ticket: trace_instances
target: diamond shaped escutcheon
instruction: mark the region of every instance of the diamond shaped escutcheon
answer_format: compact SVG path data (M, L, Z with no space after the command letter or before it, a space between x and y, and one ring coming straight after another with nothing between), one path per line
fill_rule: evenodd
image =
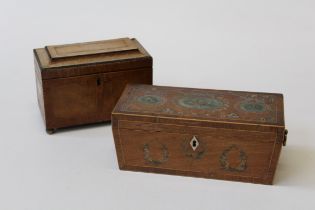
M198 138L197 140L196 136L193 136L193 137L190 142L191 147L193 150L194 152L196 150L199 145Z

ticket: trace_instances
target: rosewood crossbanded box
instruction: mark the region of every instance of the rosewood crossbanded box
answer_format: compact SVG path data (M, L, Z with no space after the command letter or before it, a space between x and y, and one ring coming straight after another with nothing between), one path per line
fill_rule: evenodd
M286 134L283 109L283 96L279 94L213 90L165 87L146 85L128 85L122 95L112 113L112 125L118 161L120 169L127 170L162 173L249 182L267 184L272 184L281 149L286 140Z
M34 50L35 69L36 75L37 94L39 106L46 125L46 130L51 133L59 128L91 123L101 122L110 120L112 110L127 83L135 83L152 84L152 58L136 39L122 38L111 40L63 45L48 46Z

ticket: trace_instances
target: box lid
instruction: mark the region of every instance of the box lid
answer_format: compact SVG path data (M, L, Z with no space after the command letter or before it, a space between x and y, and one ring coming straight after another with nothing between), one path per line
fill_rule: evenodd
M117 104L113 112L114 115L122 115L135 116L154 119L163 119L163 122L178 120L190 120L194 121L196 125L200 122L222 123L236 125L239 127L243 125L252 125L256 127L266 126L277 127L284 127L283 100L283 94L233 91L219 90L213 90L185 88L168 87L145 85L128 85Z
M115 68L102 69L105 71L116 71L127 68L126 62L138 61L140 59L146 60L149 62L137 62L136 65L128 65L137 68L152 65L152 58L136 39L124 38L116 39L72 44L47 46L43 48L35 49L34 52L42 71L49 73L54 70L59 70L62 68L68 68L87 65L108 64L115 64ZM92 74L96 72L88 72Z

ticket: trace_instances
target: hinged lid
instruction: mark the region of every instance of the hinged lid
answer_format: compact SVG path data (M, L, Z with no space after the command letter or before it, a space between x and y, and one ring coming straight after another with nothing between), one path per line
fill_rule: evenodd
M50 58L54 61L61 59L73 57L78 57L91 56L103 54L103 55L111 53L117 53L129 51L134 50L138 50L138 48L134 42L127 38L122 38L120 39L110 40L90 42L73 44L61 45L46 46L46 49Z
M62 77L62 73L60 72L60 68L68 68L89 65L105 64L111 65L112 63L116 67L110 68L105 68L99 69L95 68L90 72L80 72L76 70L75 72L66 72L67 76L72 76L89 73L96 73L100 71L116 71L129 68L138 68L152 66L152 58L140 44L137 40L128 38L119 38L121 39L116 39L100 41L80 43L61 45L54 45L48 46L34 50L35 55L42 70L44 70L43 74L43 79L59 77ZM58 73L51 72L58 69ZM125 65L129 62L132 65Z
M245 92L236 91L214 90L183 88L167 87L144 85L128 85L113 111L113 114L150 118L154 121L157 119L163 119L163 122L178 120L189 120L194 121L194 125L198 125L202 122L207 122L223 124L237 125L244 128L249 126L256 127L266 126L284 128L283 101L283 94Z

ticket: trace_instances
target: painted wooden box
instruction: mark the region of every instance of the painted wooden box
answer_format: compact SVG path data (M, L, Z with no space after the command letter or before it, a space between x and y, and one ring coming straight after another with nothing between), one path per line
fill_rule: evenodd
M123 38L119 39L91 42L63 45L46 46L45 48L34 49L34 54L36 78L37 92L39 106L46 125L46 130L50 133L59 128L106 121L110 121L112 110L127 83L135 83L152 84L152 58L136 39Z
M283 96L279 94L228 91L182 88L154 86L148 85L128 85L119 100L112 113L112 126L119 166L121 170L126 170L161 173L219 179L268 184L272 184L281 149L286 140L286 134L283 109Z

